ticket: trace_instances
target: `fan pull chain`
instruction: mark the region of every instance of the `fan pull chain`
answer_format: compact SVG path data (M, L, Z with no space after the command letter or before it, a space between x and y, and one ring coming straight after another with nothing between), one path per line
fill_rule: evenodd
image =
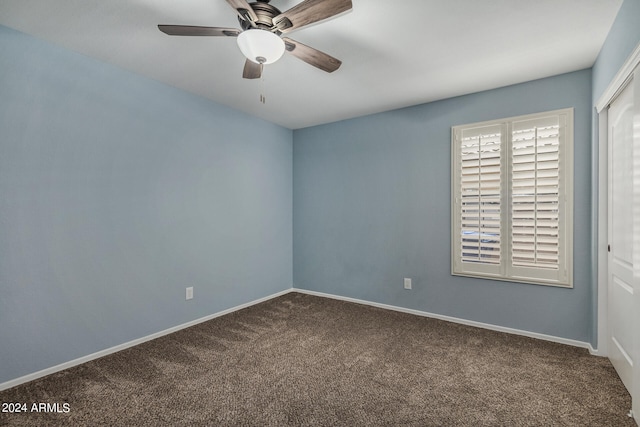
M264 76L262 76L260 80L261 80L260 101L262 104L266 104L266 97L264 94L265 90L264 89Z

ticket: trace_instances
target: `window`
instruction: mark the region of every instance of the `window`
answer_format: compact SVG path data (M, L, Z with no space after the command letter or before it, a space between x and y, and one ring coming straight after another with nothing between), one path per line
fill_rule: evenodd
M452 274L501 280L572 287L573 149L573 109L555 111L467 125L452 127Z

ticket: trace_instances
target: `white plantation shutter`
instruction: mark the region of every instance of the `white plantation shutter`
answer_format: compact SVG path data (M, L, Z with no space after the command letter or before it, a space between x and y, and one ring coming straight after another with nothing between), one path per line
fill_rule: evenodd
M452 270L454 274L566 286L571 286L572 252L571 238L572 198L572 109L552 112L472 125L457 126L453 128L452 224Z
M489 266L499 266L501 260L500 247L501 201L502 137L504 133L502 126L497 125L473 129L467 129L462 131L460 143L460 203L458 212L460 216L460 230L456 244L459 246L461 259L466 263L474 263ZM497 268L470 266L469 269L479 269L486 272L494 271L498 272Z
M501 133L499 128L497 131L481 134L471 137L463 137L462 142L461 222L462 230L461 234L462 254L463 261L496 264L500 264L500 204L501 182Z

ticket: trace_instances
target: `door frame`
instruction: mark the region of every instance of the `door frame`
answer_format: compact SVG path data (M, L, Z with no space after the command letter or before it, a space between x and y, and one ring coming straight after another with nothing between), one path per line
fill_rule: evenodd
M616 75L596 104L595 108L597 131L597 141L594 145L594 168L598 172L592 183L598 188L591 193L597 198L597 222L596 226L597 270L597 349L593 353L605 357L609 355L608 342L608 239L608 161L608 106L633 78L634 92L634 147L640 154L640 45L639 43ZM632 395L636 397L632 403L636 421L640 422L640 367L634 369L633 390ZM638 289L640 271L640 250L636 250L636 244L640 249L640 242L637 231L634 236L634 289ZM640 208L640 180L634 179L634 192L633 197L634 219L638 212L636 209ZM634 153L634 168L640 169L640 159ZM640 354L640 339L636 339L636 354ZM636 322L640 320L640 312L636 312Z

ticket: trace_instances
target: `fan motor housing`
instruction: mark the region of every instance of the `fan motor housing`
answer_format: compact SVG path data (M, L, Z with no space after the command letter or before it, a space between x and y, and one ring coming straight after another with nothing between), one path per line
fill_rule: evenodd
M277 8L269 4L268 1L260 1L249 4L258 18L255 23L257 27L263 29L271 31L274 27L273 18L283 13ZM253 28L250 21L242 19L239 15L238 20L241 27L244 31ZM276 30L276 34L280 35L280 32Z

